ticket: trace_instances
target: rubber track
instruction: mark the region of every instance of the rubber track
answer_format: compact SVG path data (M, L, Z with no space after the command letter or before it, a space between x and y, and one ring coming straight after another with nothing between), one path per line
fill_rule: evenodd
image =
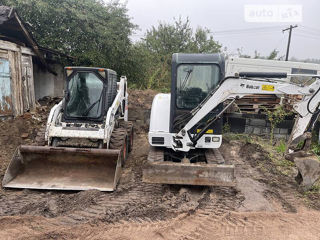
M221 164L225 163L225 161L222 155L218 149L210 149L208 150L207 150L205 154L206 158L206 159L208 163Z
M148 155L148 161L151 162L160 162L164 161L164 154L163 149L154 147L150 147L150 149Z

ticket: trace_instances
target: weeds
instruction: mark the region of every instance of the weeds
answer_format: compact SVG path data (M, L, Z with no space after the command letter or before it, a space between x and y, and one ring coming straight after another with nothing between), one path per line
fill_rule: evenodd
M274 130L277 125L282 122L285 118L286 117L292 114L291 112L287 112L283 107L284 106L279 105L272 111L264 107L263 108L266 112L268 120L269 121L271 125L270 138L270 143L272 144L274 137Z
M286 151L286 146L287 148L286 144L282 138L279 143L276 147L276 151L279 153L280 153L284 154Z
M317 143L313 143L311 146L311 151L318 156L320 155L320 145Z
M315 183L308 192L313 193L320 193L320 183Z
M231 133L226 133L228 134L224 134L223 136L227 141L238 140L245 143L253 143L252 137L247 134L243 134Z
M231 127L229 123L225 123L223 126L223 130L222 128L223 133L230 133L231 131Z
M266 161L270 161L274 167L273 169L274 169L280 174L287 176L292 176L294 172L293 170L294 164L293 162L289 161L284 158L284 154L286 150L286 142L283 140L280 141L278 145L275 146L268 141L266 141L262 138L257 136L252 136L245 134L241 134L229 133L224 135L224 138L229 141L233 140L237 140L242 142L245 143L254 144L259 146L263 149L264 149L267 154L266 155ZM266 162L261 162L259 165L259 169L263 171L268 171L269 168L265 166Z

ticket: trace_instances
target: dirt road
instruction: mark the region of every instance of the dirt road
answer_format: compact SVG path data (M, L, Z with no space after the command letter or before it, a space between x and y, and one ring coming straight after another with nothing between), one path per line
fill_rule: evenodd
M300 191L291 174L283 174L270 158L269 153L255 143L239 140L225 139L221 152L225 158L231 159L236 166L236 172L238 184L236 188L218 188L158 185L142 183L141 178L143 166L146 162L148 150L147 133L138 129L134 144L134 149L129 157L123 172L117 191L112 193L102 193L98 191L69 192L24 190L0 190L0 239L116 239L120 240L133 239L292 239L320 239L320 202L318 192L307 195ZM1 123L0 172L1 178L15 148L20 143L32 143L36 129L42 124L41 120L30 117L26 119L14 120L10 123ZM20 135L27 130L31 132L30 136ZM11 123L11 131L6 131ZM21 125L25 127L15 127Z

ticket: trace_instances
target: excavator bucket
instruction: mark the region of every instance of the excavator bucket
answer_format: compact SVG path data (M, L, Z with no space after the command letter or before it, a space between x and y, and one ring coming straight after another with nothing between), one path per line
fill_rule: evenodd
M12 160L6 172L2 183L3 187L10 188L48 189L55 190L83 190L96 189L102 191L111 191L115 190L120 176L121 168L121 155L120 150L96 149L87 149L40 146L20 146L16 150Z
M234 171L234 165L217 164L210 162L205 164L201 163L180 163L168 161L164 161L163 155L163 151L159 149L151 148L149 154L148 159L148 163L143 170L143 181L149 183L172 184L190 185L213 186L223 186L232 187L236 186Z

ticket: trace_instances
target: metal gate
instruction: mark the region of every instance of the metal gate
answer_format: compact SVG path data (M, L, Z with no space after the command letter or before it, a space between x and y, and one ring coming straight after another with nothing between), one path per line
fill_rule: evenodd
M0 116L12 115L12 104L11 91L10 74L9 61L6 59L0 58Z

